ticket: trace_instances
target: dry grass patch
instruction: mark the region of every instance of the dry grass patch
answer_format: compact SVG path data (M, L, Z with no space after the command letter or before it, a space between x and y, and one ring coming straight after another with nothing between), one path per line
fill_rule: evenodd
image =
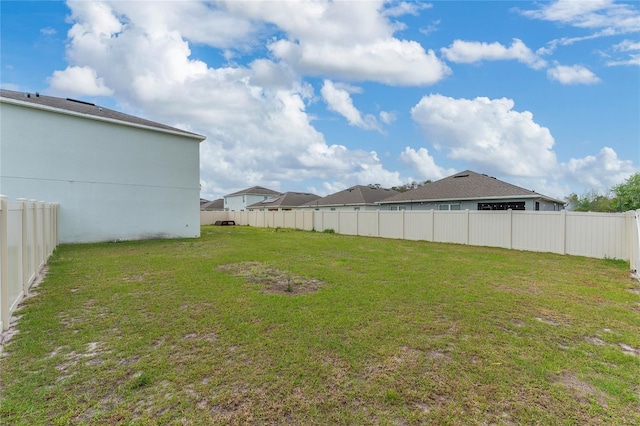
M309 278L294 274L289 271L282 270L266 263L256 262L241 262L219 265L218 270L245 278L249 282L260 285L265 293L280 294L290 295L311 293L317 291L323 283L319 280L314 278Z

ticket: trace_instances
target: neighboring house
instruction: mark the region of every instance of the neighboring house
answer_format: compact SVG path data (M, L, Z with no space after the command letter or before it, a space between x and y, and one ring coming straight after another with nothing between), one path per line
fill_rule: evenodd
M311 193L291 192L286 192L286 193L274 196L250 205L246 207L248 211L256 210L260 211L264 210L271 211L279 211L290 210L297 208L306 203L314 201L320 198L319 196Z
M400 210L507 210L535 210L558 211L564 209L565 202L508 183L486 175L467 170L465 171L393 196L379 202L381 209Z
M224 211L224 199L220 198L212 201L204 200L204 203L201 198L200 209L202 211Z
M230 194L224 196L224 210L229 211L243 211L250 205L277 195L281 195L281 193L270 189L259 186L255 186L250 188Z
M305 204L300 207L309 208L313 208L316 210L376 210L380 208L376 203L393 195L399 193L391 189L382 188L375 186L368 186L358 185L313 201Z
M7 196L59 202L59 238L61 243L70 243L180 237L198 237L200 233L199 202L199 145L206 137L81 101L6 90L0 90L0 193Z

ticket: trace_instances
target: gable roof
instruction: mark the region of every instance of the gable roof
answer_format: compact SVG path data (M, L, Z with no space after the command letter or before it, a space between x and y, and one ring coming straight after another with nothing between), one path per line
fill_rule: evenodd
M221 198L211 201L209 201L201 202L200 206L200 210L203 211L207 211L224 210L224 200Z
M311 193L291 192L285 192L285 193L247 206L247 208L280 208L297 207L320 198L319 196Z
M329 206L358 205L372 205L379 201L387 198L397 193L397 191L391 189L357 185L305 204L305 206Z
M228 194L223 197L228 197L242 195L280 195L281 193L270 189L259 186L255 186L250 188L229 194Z
M380 204L402 202L457 200L508 198L542 198L547 200L564 204L562 200L557 200L497 179L484 174L480 174L469 170L464 171L442 179L393 196L381 201Z
M92 103L68 98L62 98L42 95L36 92L36 94L0 89L0 101L38 109L68 114L85 118L95 119L101 121L116 122L123 124L176 134L197 139L201 141L206 138L201 135L131 115L126 114L103 107L98 106Z

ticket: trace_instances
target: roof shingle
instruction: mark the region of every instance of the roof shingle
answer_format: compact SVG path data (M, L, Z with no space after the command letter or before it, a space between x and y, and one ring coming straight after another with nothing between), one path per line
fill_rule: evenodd
M515 197L540 197L555 201L559 201L527 189L522 188L486 175L467 170L445 178L393 196L381 201L381 203L388 203L409 201L463 200L467 199Z

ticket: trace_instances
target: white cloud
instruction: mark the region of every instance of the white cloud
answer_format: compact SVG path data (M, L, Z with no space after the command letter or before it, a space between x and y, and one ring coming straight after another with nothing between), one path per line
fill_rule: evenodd
M631 4L616 3L612 0L593 0L587 1L562 0L550 3L545 3L537 10L520 11L523 15L530 18L554 22L579 28L594 31L590 34L582 36L568 37L553 40L548 43L548 47L538 50L538 54L550 54L560 45L570 45L581 41L621 34L627 34L640 32L640 11Z
M623 41L613 46L613 50L616 52L628 53L629 58L625 59L621 59L611 60L606 63L607 66L634 65L640 66L640 42L629 40L623 40Z
M380 121L386 124L390 124L396 120L396 114L392 112L382 111L379 113Z
M274 40L268 47L274 57L286 62L300 73L357 81L369 80L394 85L425 85L432 84L446 77L451 71L431 50L427 51L417 42L395 38L393 33L401 27L388 19L388 15L411 13L423 7L412 3L400 4L396 8L384 9L385 2L381 0L362 2L351 1L279 2L225 2L227 9L250 19L273 23L287 35Z
M580 65L567 66L555 65L547 70L548 79L557 81L565 85L588 84L595 84L601 81L595 74L586 68Z
M298 43L287 40L280 40L267 46L275 56L286 61L302 73L312 75L326 75L353 81L374 81L392 85L429 85L440 81L450 73L450 69L438 59L432 50L426 52L418 42L388 38L383 40L376 40L365 44L344 46L325 43L314 44L310 43Z
M105 85L103 78L97 76L96 70L87 66L71 66L62 71L55 71L49 81L50 88L53 93L63 93L84 95L93 96L109 96L113 94L113 91Z
M497 42L489 43L471 41L455 40L450 47L441 49L442 54L450 61L458 63L472 63L490 60L516 60L529 66L534 69L539 69L546 66L546 62L534 53L519 39L514 39L508 48Z
M327 104L329 109L338 113L345 117L348 121L350 125L362 128L368 130L374 130L381 131L380 125L375 117L371 115L362 115L353 104L349 91L344 89L338 88L334 83L329 80L325 80L321 92L323 98Z
M590 189L594 189L602 193L606 192L613 186L621 183L631 175L639 171L633 165L632 161L619 159L616 152L612 148L604 147L596 156L591 155L578 159L570 159L563 167L566 171L566 178L581 185Z
M520 112L513 110L514 100L504 98L492 100L484 97L472 99L457 99L435 94L423 97L417 105L412 108L412 117L421 127L436 150L445 150L449 158L464 161L480 171L494 175L523 176L531 177L547 175L553 172L557 166L556 156L553 151L554 139L548 129L534 122L532 114L528 111Z
M40 28L41 35L42 34L46 36L51 36L56 34L57 32L54 28L50 27Z
M409 14L412 15L417 16L421 10L429 9L433 5L429 3L411 2L401 2L397 3L389 3L392 5L383 10L383 15L388 16L396 17Z
M616 3L612 0L592 0L588 1L561 0L545 4L538 10L521 11L523 15L531 18L567 24L581 28L597 29L602 28L610 29L614 33L628 33L640 31L640 12L630 4Z
M410 147L406 147L404 151L400 155L400 160L412 168L419 180L438 180L456 173L455 169L446 169L437 165L433 157L429 153L428 149L424 148L420 148L416 150Z

